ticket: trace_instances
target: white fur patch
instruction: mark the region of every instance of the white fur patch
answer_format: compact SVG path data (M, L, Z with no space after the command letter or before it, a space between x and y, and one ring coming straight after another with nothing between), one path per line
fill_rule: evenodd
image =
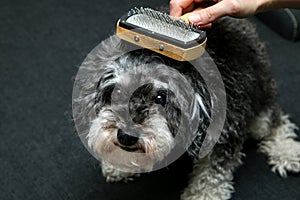
M195 94L195 102L193 111L192 118L194 118L196 114L196 112L198 112L199 111L198 106L200 106L201 110L202 111L203 111L205 115L209 118L210 118L209 114L208 113L201 97L199 94Z
M251 123L250 128L251 136L255 139L260 140L264 137L270 134L271 128L271 110L266 110L268 111L261 112Z
M140 176L141 175L137 173L133 173L120 171L114 168L111 164L104 162L102 162L101 165L102 169L102 173L105 178L106 178L106 182L110 183L124 181L124 182L133 181L135 176L136 177Z
M287 171L294 172L300 172L300 142L293 139L297 137L295 133L295 129L297 129L296 125L289 121L287 114L280 117L283 123L279 126L271 130L271 134L265 137L261 143L259 147L259 151L267 155L268 157L268 162L272 167L272 172L278 172L280 176L285 177L287 176Z
M192 173L192 177L190 183L181 196L181 200L226 200L231 198L231 194L234 190L233 185L233 176L231 171L224 171L221 167L217 170L213 169L211 166L208 158L206 158L195 162L194 168Z

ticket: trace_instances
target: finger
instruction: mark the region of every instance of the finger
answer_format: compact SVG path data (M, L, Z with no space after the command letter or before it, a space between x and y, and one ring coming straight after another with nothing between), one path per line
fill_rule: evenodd
M212 23L210 23L208 24L202 25L198 28L203 29L208 29L212 27Z
M183 10L189 7L191 3L192 4L193 4L193 0L171 0L169 4L170 8L170 15L177 17L181 16L183 14Z
M228 5L227 7L227 3L226 0L224 0L211 6L196 12L191 14L189 17L189 21L194 24L198 25L202 25L214 22L216 20L219 18L229 14L230 13L230 9Z
M188 7L182 10L182 14L189 12L192 12L190 11L194 10L194 3L191 3Z

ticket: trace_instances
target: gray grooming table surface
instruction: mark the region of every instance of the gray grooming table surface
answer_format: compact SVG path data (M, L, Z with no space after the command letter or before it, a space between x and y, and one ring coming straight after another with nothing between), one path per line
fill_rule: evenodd
M160 200L179 199L180 193L188 181L188 173L191 169L190 158L183 157L175 163L164 169L149 174L145 174L134 182L127 183L107 184L102 177L98 161L93 158L82 145L75 132L71 119L71 101L73 81L78 68L85 57L99 42L114 33L116 20L130 8L137 5L156 7L162 4L168 5L168 1L151 0L144 3L138 0L129 1L121 0L102 1L96 0L85 1L73 0L63 0L17 1L1 0L0 5L0 106L0 199L6 200L13 199L33 200L38 199L60 199L119 200L156 199ZM266 157L256 152L256 144L253 140L245 145L246 158L243 166L239 168L235 174L235 192L232 199L258 199L262 200L281 199L289 200L300 199L300 175L291 175L285 180L270 171L266 163ZM290 114L293 121L300 125L300 108L299 104L300 90L300 53L300 43L293 43L282 38L258 21L252 18L257 25L262 39L266 42L271 59L274 74L278 82L279 92L279 101L286 112Z

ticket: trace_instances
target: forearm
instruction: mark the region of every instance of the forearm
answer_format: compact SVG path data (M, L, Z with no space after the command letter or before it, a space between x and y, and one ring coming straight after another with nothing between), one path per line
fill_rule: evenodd
M258 2L258 10L256 11L260 12L264 11L277 9L284 8L294 8L299 9L300 7L300 0L257 0Z

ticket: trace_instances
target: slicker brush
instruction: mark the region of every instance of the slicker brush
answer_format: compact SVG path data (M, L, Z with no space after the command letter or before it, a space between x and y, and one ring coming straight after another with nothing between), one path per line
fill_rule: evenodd
M196 26L189 23L182 19L175 18L167 14L148 8L135 8L131 10L125 15L118 20L116 33L118 37L129 42L156 52L176 60L183 61L189 61L198 58L203 54L205 47L207 38L206 37L206 32L201 30Z

